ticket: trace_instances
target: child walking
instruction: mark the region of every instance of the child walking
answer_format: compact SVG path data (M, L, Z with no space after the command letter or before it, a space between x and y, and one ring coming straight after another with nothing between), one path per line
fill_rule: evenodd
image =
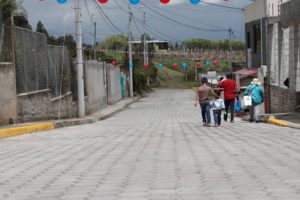
M214 118L215 127L217 127L221 125L221 119L222 109L226 108L225 107L223 99L220 98L220 91L218 91L214 92L218 95L218 98L214 100L212 105Z

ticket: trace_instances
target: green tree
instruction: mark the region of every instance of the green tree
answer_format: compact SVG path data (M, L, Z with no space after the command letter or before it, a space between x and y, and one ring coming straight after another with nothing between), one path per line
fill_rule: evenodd
M125 36L123 35L117 35L115 36L111 36L106 38L98 47L98 48L102 49L115 50L124 50L126 48L127 44L127 40Z
M215 40L197 39L191 39L183 41L183 44L185 48L193 49L197 48L210 49L220 49L224 50L229 49L229 41L228 39L222 40ZM232 41L232 49L235 50L244 50L245 46L245 42L243 41Z
M3 16L4 18L8 18L17 7L15 0L0 0L0 8L3 12Z
M46 29L41 21L38 21L36 29L36 32L47 34L46 35L48 39L49 35Z

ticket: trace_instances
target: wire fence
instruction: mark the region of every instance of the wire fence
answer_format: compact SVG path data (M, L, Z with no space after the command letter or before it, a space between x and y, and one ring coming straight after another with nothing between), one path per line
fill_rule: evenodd
M66 47L58 46L51 46L47 45L47 38L45 34L33 32L33 31L17 27L14 27L14 42L15 48L16 68L17 90L17 94L46 89L51 89L53 96L59 96L70 91L71 72L70 67L70 58Z

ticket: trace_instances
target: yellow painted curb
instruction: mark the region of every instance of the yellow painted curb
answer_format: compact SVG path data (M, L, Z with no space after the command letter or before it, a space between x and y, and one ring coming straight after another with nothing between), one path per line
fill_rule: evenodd
M272 124L280 126L287 127L288 125L288 123L282 120L279 120L273 117L270 118L270 120L269 118L267 122L270 124Z
M4 129L0 129L0 139L16 136L25 134L30 133L42 131L54 129L55 128L54 123L50 122L48 123L43 123L31 125L18 127Z

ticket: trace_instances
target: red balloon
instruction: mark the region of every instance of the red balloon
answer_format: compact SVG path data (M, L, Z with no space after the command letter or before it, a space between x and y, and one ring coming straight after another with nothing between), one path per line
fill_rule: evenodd
M143 66L146 70L147 69L149 65L146 63L145 62Z
M213 63L214 65L218 65L218 60L214 60Z
M177 63L174 63L173 66L175 69L177 67Z
M113 67L114 66L116 66L116 61L114 59L112 62Z
M108 0L98 0L99 3L104 4L108 2Z
M201 67L201 63L199 62L197 62L196 65L197 68L200 68Z
M170 0L161 0L159 1L163 4L165 4L169 3Z

